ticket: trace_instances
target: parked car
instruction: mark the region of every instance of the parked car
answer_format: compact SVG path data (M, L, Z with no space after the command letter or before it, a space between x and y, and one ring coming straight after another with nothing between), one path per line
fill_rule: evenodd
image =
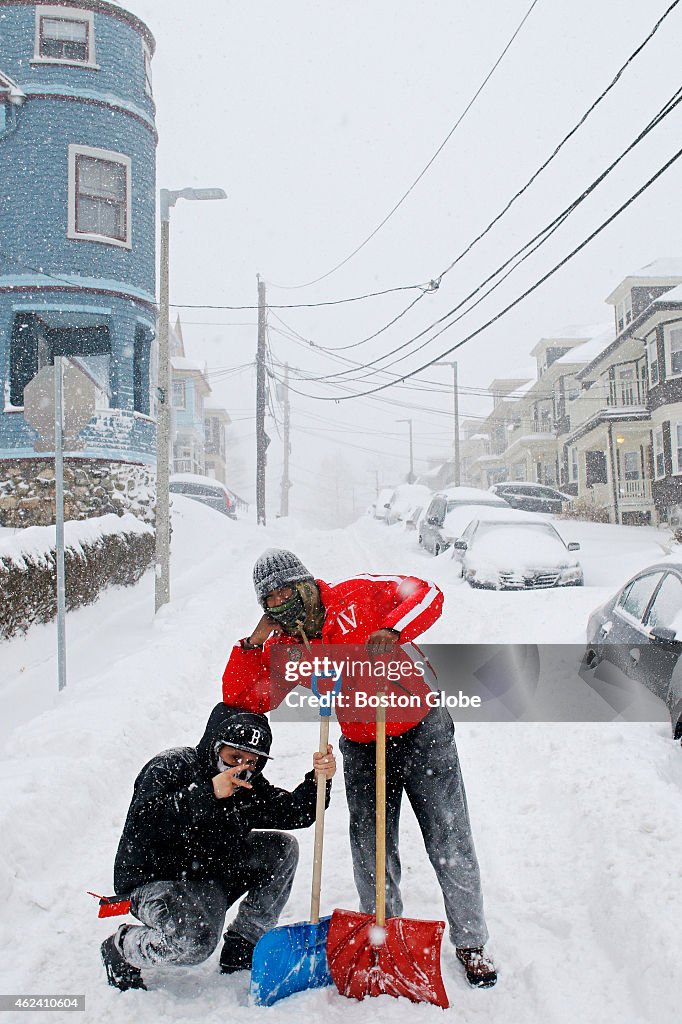
M517 481L500 483L491 486L490 492L504 498L511 507L528 511L543 513L560 513L566 503L570 503L574 498L548 485Z
M236 502L224 484L215 479L195 474L180 473L171 475L169 487L171 493L180 494L204 504L236 520Z
M375 501L372 506L374 510L373 512L374 518L381 520L385 520L386 515L389 508L391 499L395 488L383 488L380 491Z
M595 668L602 660L614 665L627 677L640 683L665 703L669 711L674 739L682 739L682 665L679 661L682 650L682 563L656 563L636 574L608 601L593 612L588 621L585 663L588 668Z
M417 484L403 484L396 487L391 496L389 506L386 510L385 521L388 526L398 522L410 519L415 509L425 507L431 498L432 492L430 488L425 485Z
M541 520L513 519L507 516L500 519L474 519L467 527L460 538L453 543L453 557L460 561L462 576L471 586L499 589L521 590L567 586L582 586L584 581L583 571L574 553L581 546L574 542L567 545L551 523Z
M475 488L462 486L448 489L434 495L418 526L418 543L436 556L447 549L460 533L454 533L446 524L446 518L457 509L467 508L472 512L467 521L461 525L462 530L481 507L490 508L509 509L510 507L505 500L487 491Z

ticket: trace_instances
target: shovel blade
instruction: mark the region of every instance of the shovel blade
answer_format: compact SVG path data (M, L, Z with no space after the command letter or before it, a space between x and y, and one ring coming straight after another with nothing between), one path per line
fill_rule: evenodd
M315 924L305 923L277 927L265 933L255 946L252 965L250 994L256 1005L268 1006L294 993L334 984L328 968L326 949L327 935L331 918L327 916Z
M404 918L388 918L384 929L378 929L374 915L335 909L330 924L327 945L329 968L334 982L342 995L360 1000L367 996L390 995L395 997L404 996L414 1002L427 1002L446 1008L449 1004L440 972L440 948L445 925L437 921L426 921Z

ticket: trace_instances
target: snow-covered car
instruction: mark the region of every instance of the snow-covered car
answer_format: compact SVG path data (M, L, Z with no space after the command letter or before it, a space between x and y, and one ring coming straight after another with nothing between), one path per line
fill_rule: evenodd
M501 498L487 491L465 486L459 486L442 491L434 495L418 527L418 543L436 556L451 546L453 539L458 536L449 526L445 528L446 518L457 510L463 509L468 518L461 526L462 531L474 517L480 508L510 509L508 503ZM455 522L449 518L448 523Z
M666 704L670 716L674 739L682 739L682 611L682 563L664 563L652 564L634 576L611 598L593 612L588 621L585 666L593 670L602 662L607 662L628 677L640 683Z
M386 514L385 521L388 526L401 521L405 522L411 518L415 509L427 507L433 493L428 486L420 484L402 484L395 488L392 494Z
M180 473L170 475L169 489L171 494L180 494L206 505L236 520L236 502L226 486L218 480L196 474Z
M540 513L561 513L565 506L569 505L574 499L571 495L566 494L553 487L536 483L517 481L512 481L492 485L489 491L505 499L513 508Z
M508 515L502 519L476 519L470 522L462 535L453 545L453 557L459 561L463 578L472 586L508 590L521 590L569 586L583 586L583 570L574 554L581 547L577 542L566 544L552 524L546 521L522 519L513 522Z
M374 504L374 518L384 521L386 516L394 490L394 488L384 488L380 490L378 495Z

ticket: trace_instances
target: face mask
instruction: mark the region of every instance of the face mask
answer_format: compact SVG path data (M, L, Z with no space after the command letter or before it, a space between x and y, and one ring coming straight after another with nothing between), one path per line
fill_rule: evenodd
M302 597L297 591L293 597L282 604L272 608L267 608L267 615L279 624L288 633L294 635L297 631L297 622L304 622L306 615L305 606Z

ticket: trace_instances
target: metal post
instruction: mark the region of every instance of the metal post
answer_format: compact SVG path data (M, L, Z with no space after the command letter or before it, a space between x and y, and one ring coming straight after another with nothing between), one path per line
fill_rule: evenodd
M289 477L290 431L289 373L289 366L286 362L284 369L283 422L283 463L280 514L283 518L289 515L289 491L291 484Z
M453 370L454 408L454 467L455 473L454 480L455 486L459 486L461 482L460 457L460 443L459 424L458 401L458 366L455 360L452 364Z
M415 480L413 449L413 422L411 418L408 420L409 430L409 438L410 460L409 483L413 484Z
M64 535L64 472L63 449L63 357L55 357L54 362L55 426L55 451L56 525L56 565L58 685L59 692L66 687L66 649L65 626L66 605L65 596Z
M156 476L156 554L155 577L155 612L170 601L170 530L169 485L171 384L169 342L169 210L162 202L159 313L159 358L157 400L157 453Z
M265 493L265 471L267 442L265 432L266 380L265 379L265 343L266 323L265 304L266 300L265 289L265 284L257 274L258 286L258 336L256 366L257 385L256 396L256 453L257 457L256 488L257 524L266 526Z

